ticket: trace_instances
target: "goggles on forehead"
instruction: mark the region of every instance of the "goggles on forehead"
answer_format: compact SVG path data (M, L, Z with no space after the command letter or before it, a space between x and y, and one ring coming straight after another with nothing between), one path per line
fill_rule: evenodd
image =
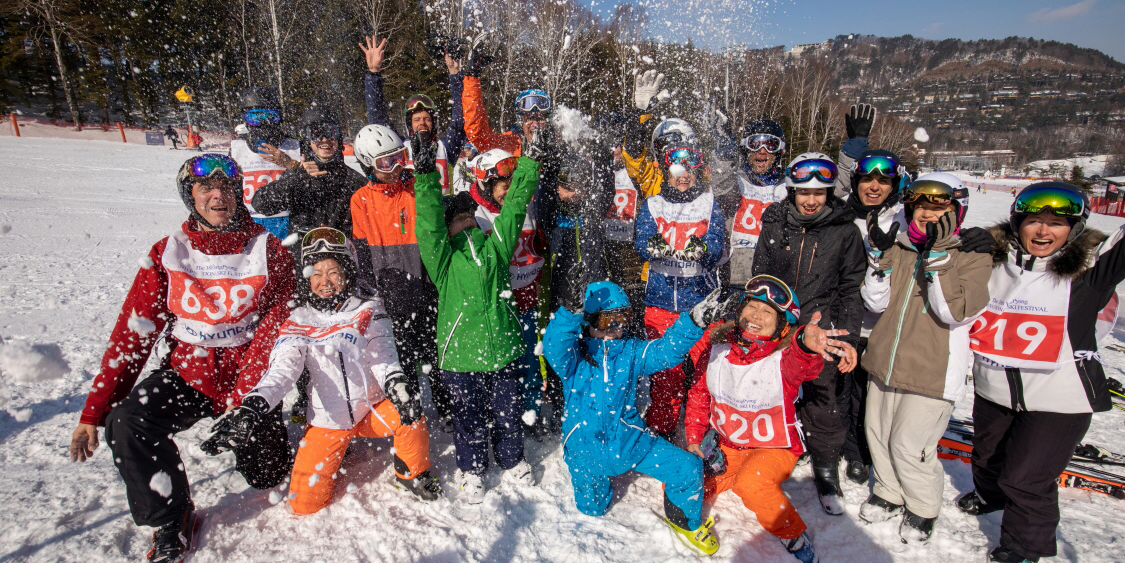
M912 183L906 187L903 193L903 203L913 203L921 199L923 199L931 203L941 205L947 204L954 200L955 192L954 188L945 183L934 180L920 180Z
M816 179L826 183L830 183L835 182L837 175L837 169L835 163L829 160L821 159L807 159L790 165L786 172L787 176L797 183L807 182Z
M319 227L308 232L302 239L302 255L308 255L317 252L348 252L346 235L342 231L328 227Z
M698 168L704 164L704 160L703 153L697 149L689 148L676 148L670 150L665 153L664 158L665 163L668 167L676 163L689 168Z
M181 182L188 178L208 178L219 176L234 180L240 180L242 175L236 162L228 156L217 154L204 154L191 159L183 169Z
M273 124L280 124L281 120L280 110L260 108L247 110L244 115L244 120L247 126L252 127Z
M405 104L404 109L404 113L408 114L411 112L418 110L427 110L432 112L436 107L432 99L425 95L419 94L411 97Z
M755 134L742 139L741 146L747 149L751 152L756 152L764 148L768 153L775 154L781 151L784 147L784 143L779 137L769 134Z
M747 282L744 290L743 303L748 298L755 298L766 302L779 311L788 313L794 320L800 318L800 309L790 288L782 281L775 277L767 275L757 275Z

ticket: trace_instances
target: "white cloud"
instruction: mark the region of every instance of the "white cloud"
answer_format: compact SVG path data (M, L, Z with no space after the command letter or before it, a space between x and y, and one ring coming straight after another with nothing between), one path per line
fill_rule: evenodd
M1086 0L1072 5L1054 9L1046 8L1037 11L1027 15L1025 19L1029 22L1058 22L1071 19L1085 15L1090 12L1097 0Z

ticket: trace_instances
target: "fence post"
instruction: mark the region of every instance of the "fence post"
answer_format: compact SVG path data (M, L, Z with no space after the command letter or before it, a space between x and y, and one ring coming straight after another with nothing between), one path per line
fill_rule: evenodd
M127 143L127 141L125 133L122 124L119 122L117 122L117 125L121 134L122 141L123 143Z
M18 123L14 111L10 115L11 122L13 126L16 138L21 136L21 135Z

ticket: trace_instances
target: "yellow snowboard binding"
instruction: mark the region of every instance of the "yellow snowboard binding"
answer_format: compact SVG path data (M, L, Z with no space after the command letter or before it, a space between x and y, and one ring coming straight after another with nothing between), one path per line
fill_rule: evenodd
M666 518L665 521L671 528L679 540L686 546L704 555L710 556L717 552L720 544L711 529L714 524L714 516L709 516L697 530L686 530L679 527Z

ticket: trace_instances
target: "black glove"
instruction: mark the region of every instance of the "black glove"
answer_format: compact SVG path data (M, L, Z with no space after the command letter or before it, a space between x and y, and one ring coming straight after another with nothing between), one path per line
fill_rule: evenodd
M876 118L877 111L875 107L871 105L862 103L851 106L850 111L845 116L845 123L848 138L865 138L869 136Z
M701 260L706 256L707 250L707 246L705 242L695 235L691 235L684 249L676 252L675 255L679 260L692 262Z
M996 242L993 236L985 229L978 227L962 229L960 236L961 243L960 250L966 252L992 254L995 248Z
M955 227L955 212L949 211L942 215L938 222L934 223L927 223L926 228L927 238L922 249L920 249L920 255L923 259L927 258L929 253L937 242L948 238L952 233Z
M889 249L894 245L897 235L901 227L900 223L896 221L892 223L888 232L884 232L880 227L878 221L878 212L873 211L868 215L867 220L868 238L872 248L884 252Z
M222 415L211 427L211 436L200 445L200 449L208 455L214 456L224 451L233 450L238 450L249 441L250 436L260 417L269 412L268 402L261 395L251 395L243 400L242 405L231 410Z
M487 53L482 41L485 34L483 32L475 38L469 52L467 64L463 66L462 71L465 76L480 77L482 70L487 67L495 58Z
M646 248L649 254L655 259L663 258L672 256L675 251L665 240L660 233L655 233L647 242Z
M550 126L546 126L535 129L529 138L525 139L525 148L522 153L522 155L542 163L553 157L557 154L557 139L554 130Z
M715 289L702 301L693 307L690 312L690 317L696 326L705 329L717 320L722 318L734 299L729 298L725 301L720 300L722 289Z
M436 171L436 161L437 143L434 141L433 132L424 130L416 132L410 140L414 163L415 174L424 174L431 173Z
M562 305L569 311L580 316L584 314L585 296L586 289L589 282L589 274L584 262L578 262L569 271L566 277L568 284L562 297Z
M384 387L384 392L397 410L402 424L406 426L411 426L421 418L423 414L417 376L409 376L399 373L388 378Z

